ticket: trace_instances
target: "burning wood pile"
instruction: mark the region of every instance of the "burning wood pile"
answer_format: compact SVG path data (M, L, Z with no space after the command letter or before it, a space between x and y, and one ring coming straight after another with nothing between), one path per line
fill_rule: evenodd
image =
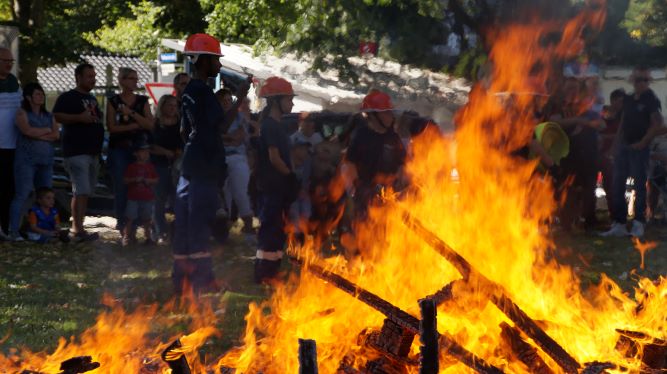
M415 151L407 167L412 186L398 198L388 191L385 205L371 209L369 219L354 228L359 256L321 255L321 244L309 238L302 247L290 249L292 263L301 268L283 284L277 285L268 301L249 304L244 334L238 346L215 360L200 357L198 350L208 338L217 334L216 319L205 313L190 324L191 334L167 344L146 339L155 310L140 317L103 315L96 336L82 336L82 344L70 350L63 341L52 358L34 357L35 366L14 365L19 368L38 367L44 372L56 372L55 361L91 353L92 358L76 359L80 366L60 366L61 372L81 372L99 363L99 373L156 373L169 368L172 373L276 374L293 373L376 373L393 374L478 372L483 373L658 373L667 371L667 280L638 279L634 298L623 292L611 279L603 276L598 286L582 290L576 271L555 261L555 245L546 233L556 205L550 180L535 175L535 164L510 155L531 140L533 132L532 96L516 95L510 108L498 101L498 92L531 92L534 88L530 81L548 82L559 62L573 58L582 50L584 31L601 26L605 19L599 7L592 7L566 23L535 21L508 26L492 38L490 81L473 89L467 106L459 114L456 141L424 132L411 145ZM140 326L136 332L126 326ZM451 178L455 169L459 178Z

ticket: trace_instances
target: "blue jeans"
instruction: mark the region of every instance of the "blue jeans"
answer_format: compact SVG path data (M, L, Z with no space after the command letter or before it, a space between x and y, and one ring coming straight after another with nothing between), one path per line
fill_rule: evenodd
M641 150L634 150L623 144L619 144L614 157L613 174L612 197L613 208L612 211L614 221L620 223L626 223L628 210L625 198L626 184L627 177L634 177L634 186L636 193L634 218L641 222L645 222L646 194L647 171L650 152L648 148Z
M12 233L18 233L20 226L23 213L22 209L31 192L36 188L52 186L52 182L53 164L37 164L32 161L29 155L23 153L17 150L15 157L14 168L14 182L15 192L14 197L10 205L10 220L9 231Z
M211 284L214 280L209 240L211 235L211 225L215 220L216 212L220 205L217 179L195 178L188 179L181 176L176 190L175 211L176 218L174 236L172 243L174 262L172 277L175 290L179 293L185 285L192 286L195 291Z
M114 213L117 220L116 228L122 230L125 224L125 213L127 201L127 187L124 181L124 174L128 166L134 161L134 157L130 148L110 148L108 151L107 166L112 179L114 195Z
M172 171L170 167L165 165L156 165L156 171L159 178L155 190L155 201L154 216L155 230L156 234L161 235L168 233L168 229L165 215L166 205L168 202L172 202L172 207L175 193L175 188L172 181Z

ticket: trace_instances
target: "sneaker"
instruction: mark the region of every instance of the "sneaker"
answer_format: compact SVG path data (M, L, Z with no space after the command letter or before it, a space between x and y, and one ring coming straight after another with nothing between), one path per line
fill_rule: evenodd
M95 241L99 239L99 234L97 233L79 232L74 235L75 240L78 242L84 242Z
M605 237L619 237L626 236L630 235L625 224L620 223L616 222L613 222L611 228L607 231L599 234L600 236ZM642 229L643 231L643 226Z
M9 236L10 240L14 242L22 242L26 240L18 233L10 233Z
M2 229L0 229L0 241L10 241L11 239L7 234L6 235Z
M639 238L644 236L645 228L645 224L639 221L635 220L633 220L632 227L630 234L631 236Z

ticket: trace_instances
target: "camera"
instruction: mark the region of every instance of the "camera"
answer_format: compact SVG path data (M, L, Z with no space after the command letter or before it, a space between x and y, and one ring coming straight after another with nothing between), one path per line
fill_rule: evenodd
M240 86L244 81L252 85L253 75L245 75L241 74L229 69L221 68L219 73L221 81L225 87L230 89L235 96Z

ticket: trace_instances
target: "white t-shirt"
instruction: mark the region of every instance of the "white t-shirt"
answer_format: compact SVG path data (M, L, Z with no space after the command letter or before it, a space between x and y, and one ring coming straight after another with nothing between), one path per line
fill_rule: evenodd
M319 133L315 132L309 138L299 130L290 136L290 141L292 145L299 143L303 144L304 143L310 143L310 151L312 152L315 146L319 144L323 141L323 137Z
M19 87L18 90L14 92L0 92L0 149L15 149L18 132L18 129L15 124L16 113L20 106L22 98L22 92ZM16 78L12 76L6 78L16 80ZM19 85L17 81L15 85Z

